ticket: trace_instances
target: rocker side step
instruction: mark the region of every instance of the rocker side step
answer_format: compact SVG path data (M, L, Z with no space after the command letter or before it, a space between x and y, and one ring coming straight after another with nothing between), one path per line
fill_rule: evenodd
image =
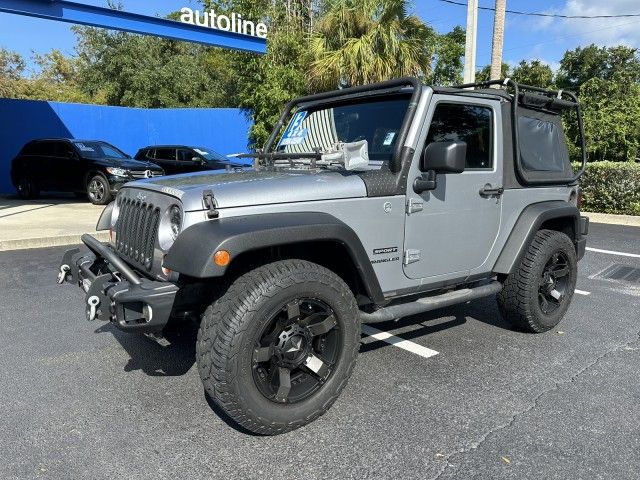
M444 294L421 298L415 301L381 308L371 313L364 312L360 311L360 316L362 323L377 323L395 320L404 317L426 312L476 299L498 293L502 290L502 284L497 281L496 281L476 287L451 291Z

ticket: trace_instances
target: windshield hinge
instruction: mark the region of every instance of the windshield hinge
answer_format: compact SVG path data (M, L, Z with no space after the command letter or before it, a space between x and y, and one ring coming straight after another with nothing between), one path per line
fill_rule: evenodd
M207 210L207 216L209 219L218 218L219 214L216 208L215 199L212 190L204 190L202 196L203 194L203 202L204 206Z

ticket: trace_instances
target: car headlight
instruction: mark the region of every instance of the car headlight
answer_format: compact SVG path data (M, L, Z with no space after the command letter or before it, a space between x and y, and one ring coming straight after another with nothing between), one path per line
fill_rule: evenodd
M125 169L116 167L107 167L106 170L111 174L115 176L124 177L128 177L129 175L129 171Z
M176 205L172 205L169 210L169 219L171 231L171 237L175 242L175 240L180 232L182 224L182 212L180 208Z
M161 249L168 250L181 232L183 220L183 214L180 206L173 204L163 213L158 234L158 239Z

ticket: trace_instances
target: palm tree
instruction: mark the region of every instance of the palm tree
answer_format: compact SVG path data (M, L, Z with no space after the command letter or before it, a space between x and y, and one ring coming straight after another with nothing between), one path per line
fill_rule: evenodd
M414 15L407 15L407 0L329 0L326 11L318 22L310 44L310 52L312 56L310 83L312 89L332 89L343 83L354 85L364 84L406 75L425 76L430 75L436 35L433 30Z

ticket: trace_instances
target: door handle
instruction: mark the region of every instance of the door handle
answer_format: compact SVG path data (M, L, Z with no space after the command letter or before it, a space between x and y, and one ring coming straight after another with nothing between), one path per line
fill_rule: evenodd
M504 192L504 188L502 187L494 187L490 184L488 183L479 189L479 194L484 197L495 196L500 196Z

